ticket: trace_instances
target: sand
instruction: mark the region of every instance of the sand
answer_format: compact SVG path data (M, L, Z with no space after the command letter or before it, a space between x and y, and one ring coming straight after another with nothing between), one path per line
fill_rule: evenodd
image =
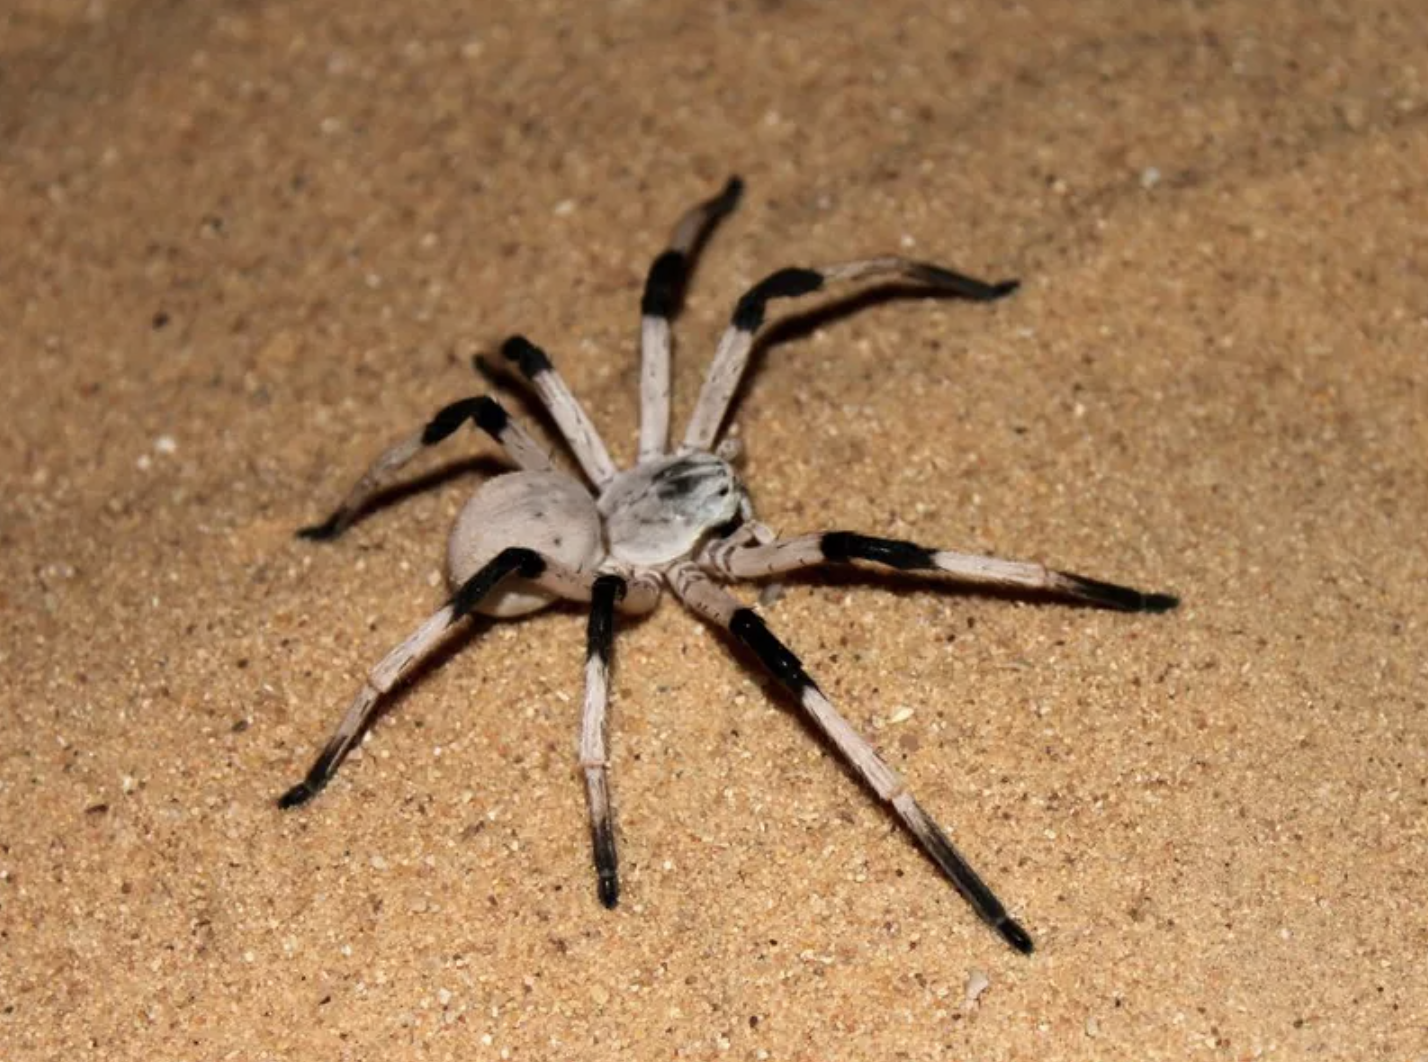
M1423 647L1428 582L1428 276L1428 23L1418 3L809 4L292 3L12 0L0 26L0 1059L31 1059L1428 1059L1428 676ZM522 330L547 347L623 462L637 429L636 309L645 270L679 212L736 171L749 182L745 203L707 245L678 328L676 423L682 424L730 305L776 266L900 251L1025 284L995 306L902 297L803 321L767 347L736 411L760 516L782 532L844 527L1032 560L1183 597L1170 615L1134 615L866 577L793 580L766 614L849 717L882 748L1037 939L1031 959L1005 948L743 657L672 601L619 636L611 740L626 895L615 913L597 905L574 749L585 635L579 611L556 611L465 639L404 691L320 800L288 813L272 800L303 774L369 665L440 603L445 528L497 452L465 434L411 471L417 484L328 546L299 541L376 454L449 400L482 390L469 361Z

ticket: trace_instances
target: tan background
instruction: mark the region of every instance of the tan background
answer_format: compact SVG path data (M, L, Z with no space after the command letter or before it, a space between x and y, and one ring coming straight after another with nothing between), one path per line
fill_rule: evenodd
M1425 682L1428 280L1428 22L1418 1L815 5L507 4L10 0L0 18L0 712L0 1058L9 1059L1063 1059L1428 1058L1428 686ZM302 774L367 666L437 604L444 530L493 449L466 436L424 467L453 473L324 547L293 540L293 528L322 516L371 457L446 401L477 390L467 360L519 328L548 346L622 459L632 454L636 419L635 312L644 270L677 214L736 170L749 180L747 202L710 244L679 328L679 419L736 294L775 266L901 249L1026 286L997 307L902 299L798 332L771 349L738 411L761 515L784 531L845 526L1032 559L1185 596L1180 612L1155 618L850 580L798 581L769 614L825 686L907 775L1038 939L1029 961L985 931L894 824L716 638L672 604L619 638L613 747L627 902L613 915L597 907L573 752L584 625L570 612L497 628L424 676L312 807L280 815L271 800ZM991 981L974 1007L963 1000L973 970Z

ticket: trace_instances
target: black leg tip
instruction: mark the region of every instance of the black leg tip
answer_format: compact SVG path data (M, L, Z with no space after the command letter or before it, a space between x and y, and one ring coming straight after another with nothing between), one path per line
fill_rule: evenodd
M303 805L313 798L319 789L307 781L303 781L290 789L279 798L277 802L279 808L284 810Z
M744 183L741 177L737 175L732 175L717 197L714 204L714 215L721 217L732 211L738 203L744 190Z
M306 540L315 541L330 541L338 537L346 529L346 522L340 514L335 514L322 523L303 527L296 532L296 537Z
M1142 595L1141 611L1153 613L1162 613L1170 611L1178 607L1181 600L1175 595L1156 593Z
M617 907L619 898L619 886L618 877L613 874L607 876L602 873L598 879L598 894L601 904L607 909L612 910Z
M1014 919L1006 918L995 926L999 934L1015 949L1024 956L1034 953L1035 947L1031 937Z
M1163 613L1178 607L1179 599L1173 595L1157 593L1145 593L1131 588L1065 573L1059 573L1061 581L1061 588L1075 598L1108 608L1129 612Z
M912 278L973 301L993 301L1009 295L1020 287L1020 281L1015 279L989 283L957 272L932 263L916 262L910 264L910 274Z

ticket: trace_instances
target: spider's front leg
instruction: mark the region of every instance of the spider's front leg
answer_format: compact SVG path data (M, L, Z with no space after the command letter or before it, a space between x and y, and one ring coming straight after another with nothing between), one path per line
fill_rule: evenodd
M1048 568L1039 564L941 550L906 541L868 536L846 530L813 533L766 543L729 540L713 544L703 558L713 570L732 579L755 579L828 564L847 565L859 560L899 571L943 573L969 584L1035 590L1120 611L1161 613L1174 608L1180 603L1174 595L1143 591Z
M667 247L654 261L649 270L641 303L641 410L639 456L641 462L663 455L667 446L670 406L671 319L678 313L692 260L712 228L735 208L742 193L743 183L738 177L731 177L719 194L686 211L675 227Z
M980 302L996 301L1014 292L1020 284L1016 279L990 283L938 265L891 256L806 267L792 267L778 270L752 286L740 297L707 373L681 447L682 452L712 449L748 364L756 336L765 323L768 304L771 300L797 298L838 286L866 281L903 278L932 290Z
M760 617L712 581L710 577L693 564L683 564L670 571L671 582L682 601L705 618L730 631L799 702L816 725L880 798L888 803L921 846L981 918L1017 950L1027 955L1035 949L1031 937L1014 919L937 824L917 802L901 778L835 708L804 669L798 658L772 633Z
M514 547L505 549L458 587L449 600L373 668L304 780L285 792L277 803L285 809L309 802L328 782L370 721L381 697L388 692L418 663L455 624L468 615L508 577L518 576L536 584L558 596L570 600L590 600L594 574L578 571L529 549Z

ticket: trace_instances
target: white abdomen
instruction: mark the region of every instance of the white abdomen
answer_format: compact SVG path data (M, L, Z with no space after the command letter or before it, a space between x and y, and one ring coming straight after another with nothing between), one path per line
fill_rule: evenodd
M513 546L525 547L577 569L593 569L603 557L599 514L594 501L582 485L561 472L517 472L499 476L483 484L465 505L457 519L448 543L448 578L454 590L504 549ZM513 617L536 611L556 600L551 594L518 578L511 578L476 607L478 612L493 617Z

